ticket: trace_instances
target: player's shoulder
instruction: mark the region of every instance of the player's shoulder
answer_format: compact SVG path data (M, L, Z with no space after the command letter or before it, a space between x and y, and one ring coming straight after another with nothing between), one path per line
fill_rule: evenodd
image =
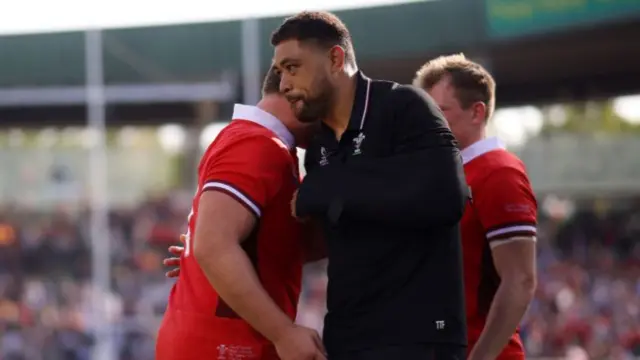
M233 120L220 132L205 152L205 157L218 156L246 156L253 159L260 159L264 158L268 159L277 160L279 154L283 156L287 155L289 151L286 144L281 140L270 130L260 125L250 121L240 120Z
M500 148L490 151L479 156L472 161L471 166L465 166L465 170L471 178L475 178L477 182L483 182L491 179L517 177L528 178L525 164L513 153L505 149Z
M525 168L523 163L517 155L510 151L503 148L499 148L492 151L490 151L478 157L478 161L483 163L483 167L490 167L491 169L508 168L518 168L522 170Z

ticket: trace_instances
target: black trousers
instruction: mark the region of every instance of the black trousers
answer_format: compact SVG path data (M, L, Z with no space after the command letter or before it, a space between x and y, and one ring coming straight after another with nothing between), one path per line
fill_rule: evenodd
M420 344L417 345L382 346L364 350L342 353L329 356L328 360L466 360L466 347L446 344Z

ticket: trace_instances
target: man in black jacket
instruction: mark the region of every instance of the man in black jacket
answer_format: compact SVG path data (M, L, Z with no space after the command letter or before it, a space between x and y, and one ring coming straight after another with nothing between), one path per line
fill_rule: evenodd
M350 35L344 24L334 15L324 12L304 12L287 19L273 34L271 41L275 48L273 67L281 76L280 86L301 122L323 119L320 131L307 149L306 166L307 174L293 202L294 216L322 223L327 244L329 263L328 313L325 320L324 341L331 360L464 359L466 341L461 252L458 224L468 197L459 150L441 112L425 92L416 88L368 78L358 69Z

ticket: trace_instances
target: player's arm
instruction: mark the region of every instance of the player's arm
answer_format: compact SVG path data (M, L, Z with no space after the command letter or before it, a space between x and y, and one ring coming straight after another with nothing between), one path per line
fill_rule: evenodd
M491 174L474 194L473 204L487 232L486 236L490 246L494 264L501 281L491 305L487 321L479 339L470 354L470 359L495 359L508 342L525 313L533 297L536 285L536 251L535 242L536 231L535 224L537 212L536 201L525 173L517 169L505 168Z
M274 342L288 327L292 326L292 322L278 307L263 288L253 266L245 252L241 247L242 241L248 237L256 225L255 215L236 199L226 193L215 191L210 191L202 194L200 200L194 243L194 256L211 284L230 307L267 338Z
M200 196L193 246L193 254L211 284L226 303L238 314L268 339L274 342L294 325L287 316L274 302L262 286L254 267L241 245L254 230L262 208L275 196L282 181L281 175L286 169L286 165L282 160L282 155L276 144L266 137L241 142L207 162L205 192Z
M421 90L410 87L400 87L394 90L392 101L397 109L394 121L395 141L395 155L383 158L362 158L344 165L337 163L318 168L308 174L301 186L297 206L297 215L301 217L309 215L326 215L334 222L345 218L363 221L372 221L407 227L436 227L455 224L461 218L468 195L461 158L454 139L440 111L430 98Z

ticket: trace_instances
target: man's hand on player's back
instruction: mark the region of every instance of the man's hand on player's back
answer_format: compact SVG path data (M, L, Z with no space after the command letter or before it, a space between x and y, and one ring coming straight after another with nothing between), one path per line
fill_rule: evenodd
M274 343L279 357L283 360L326 360L325 351L321 339L316 331L302 326L294 325L282 334Z
M170 246L168 249L169 253L173 255L173 256L164 259L162 264L166 267L173 267L173 269L167 271L164 275L168 278L177 278L180 273L180 258L184 250L184 246ZM182 234L179 239L181 244L185 244L186 235Z

